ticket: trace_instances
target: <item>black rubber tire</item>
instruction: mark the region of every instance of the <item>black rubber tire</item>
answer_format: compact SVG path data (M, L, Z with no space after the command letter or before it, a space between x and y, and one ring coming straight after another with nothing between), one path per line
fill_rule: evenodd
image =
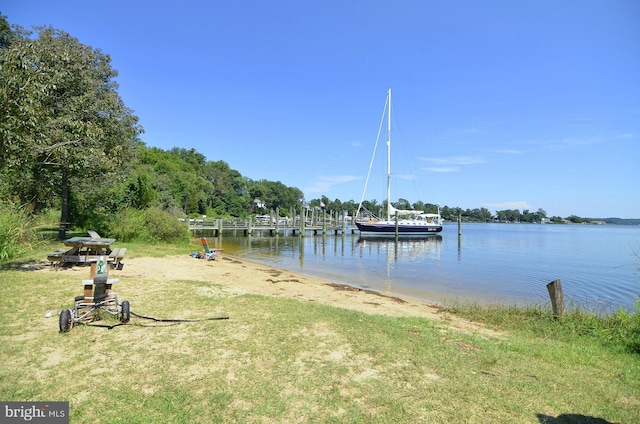
M124 301L122 302L121 309L121 322L124 323L128 323L130 319L130 313L131 315L130 309L130 305L129 301Z
M59 318L59 328L60 332L67 332L71 329L72 325L72 315L71 310L67 309L65 310L61 310Z

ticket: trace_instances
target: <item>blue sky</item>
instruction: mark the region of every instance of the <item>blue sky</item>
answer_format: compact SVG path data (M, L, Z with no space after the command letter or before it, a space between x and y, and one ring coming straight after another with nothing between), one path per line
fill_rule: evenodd
M232 1L95 1L5 0L0 10L13 25L51 25L110 55L125 105L134 110L146 132L141 137L148 146L194 148L212 161L223 160L247 178L272 180L300 188L308 200L325 195L330 199L360 201L388 88L393 88L393 201L398 197L465 208L545 210L549 216L564 216L640 218L640 2L635 0L499 1L366 1L362 0ZM384 200L384 156L378 155L365 199Z

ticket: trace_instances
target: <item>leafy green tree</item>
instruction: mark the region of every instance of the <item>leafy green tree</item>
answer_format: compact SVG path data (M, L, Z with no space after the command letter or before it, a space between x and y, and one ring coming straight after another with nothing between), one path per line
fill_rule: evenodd
M583 221L584 220L580 217L575 215L570 215L570 216L566 218L569 222L574 223L582 223Z
M220 160L215 162L207 162L204 168L204 178L211 184L212 190L208 193L207 202L208 207L212 208L215 214L221 215L226 214L236 216L241 216L246 214L252 209L252 202L255 197L261 198L262 193L251 198L248 182L238 171L232 169L225 161Z
M329 211L338 212L340 212L344 209L343 204L343 203L340 199L336 198L332 201L328 201L330 202L326 203L328 212Z
M410 203L407 199L401 198L399 198L395 203L394 207L397 209L406 210L411 210L412 208Z
M447 206L445 204L445 206L441 208L441 215L444 220L451 221L453 216L451 209Z
M535 215L530 212L529 210L525 209L522 214L520 218L520 221L526 223L531 223L535 221Z
M490 222L492 218L492 216L491 212L487 209L483 207L484 208L480 208L478 215L479 221L482 222Z
M116 71L111 68L109 56L80 42L65 32L48 27L37 27L34 32L21 30L15 33L9 46L0 51L0 144L3 154L0 164L0 172L9 176L21 175L20 184L6 188L35 210L46 205L40 198L50 196L53 189L59 195L61 207L61 223L73 223L69 202L73 188L88 180L99 186L110 180L117 172L126 173L139 145L138 136L142 131L137 118L123 103L117 92ZM65 238L65 226L61 225L59 237Z
M441 209L441 215L443 219L443 220L450 221L457 221L459 214L461 215L462 211L459 207L451 208L450 207L445 205Z
M362 207L366 210L373 214L377 215L381 213L382 205L375 199L371 199L373 200L363 200L362 203Z
M265 204L267 209L274 210L279 209L282 214L293 208L300 209L304 198L301 190L295 187L288 187L279 181L275 182L264 180L260 180L259 183L263 189L261 199Z
M13 33L11 30L10 25L5 15L0 14L0 49L5 48L9 46L13 37Z
M206 164L204 156L192 150L174 148L169 151L164 151L158 148L152 147L150 148L142 148L140 152L140 160L137 171L140 173L149 175L148 185L155 191L157 201L154 205L168 211L181 210L183 214L205 214L209 195L213 190L212 184L203 177Z
M170 154L178 157L186 164L190 166L197 175L202 175L204 168L206 164L206 159L204 155L198 152L193 148L188 150L183 148L173 147L169 152Z
M487 222L491 220L491 215L490 211L485 208L476 208L472 210L468 209L460 214L465 221L478 222Z
M519 222L521 217L520 211L516 209L511 209L507 210L497 211L497 216L500 222Z
M347 211L349 215L353 215L356 212L358 205L353 199L348 200L350 201L342 202L341 207L342 208L337 211L339 212L343 211Z

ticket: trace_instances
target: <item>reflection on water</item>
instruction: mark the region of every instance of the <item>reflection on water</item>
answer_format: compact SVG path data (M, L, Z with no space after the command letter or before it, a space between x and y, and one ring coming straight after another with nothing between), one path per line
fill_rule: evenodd
M439 254L442 241L442 235L435 235L426 238L418 239L401 240L381 239L358 238L357 244L361 252L366 251L370 255L385 255L388 259L392 259L396 262L409 262L418 260L427 256L436 255L436 259Z
M535 303L548 303L547 283L561 278L567 302L597 310L614 309L621 305L626 308L634 305L634 298L640 294L640 277L637 270L639 261L629 246L640 246L640 227L503 224L466 224L460 237L452 225L446 225L443 233L423 239L400 240L396 243L394 239L365 239L358 235L276 236L249 236L208 238L210 245L223 249L228 254L338 282L385 293L433 302L455 299L516 304Z
M359 258L368 262L375 261L377 267L368 272L365 268L360 268L361 274L365 276L360 283L364 288L371 289L387 294L402 294L416 297L417 293L408 293L407 287L402 293L397 289L399 285L395 275L404 268L412 269L415 264L434 263L439 263L442 243L442 235L434 235L426 238L402 240L358 238L356 247ZM384 271L384 279L367 278L371 274L379 274ZM412 279L416 280L417 275Z
M423 259L427 256L437 260L442 242L442 236L435 235L424 238L407 240L379 239L362 238L357 235L321 235L312 237L288 236L255 237L251 236L241 237L228 237L208 238L209 244L216 248L223 248L231 254L238 254L245 257L249 252L257 259L269 258L277 261L280 258L297 255L299 266L304 269L305 263L305 251L309 250L308 254L326 256L353 256L374 258L380 257L397 262L411 262Z

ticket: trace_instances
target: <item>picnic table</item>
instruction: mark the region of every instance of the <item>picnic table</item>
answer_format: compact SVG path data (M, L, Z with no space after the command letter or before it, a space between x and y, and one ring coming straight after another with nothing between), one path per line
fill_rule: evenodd
M46 258L53 263L57 263L60 265L86 265L98 261L101 256L109 257L112 267L122 269L123 264L121 262L126 252L126 248L118 248L112 249L111 245L116 241L112 238L94 237L73 237L62 242L67 248L58 250L49 254Z

